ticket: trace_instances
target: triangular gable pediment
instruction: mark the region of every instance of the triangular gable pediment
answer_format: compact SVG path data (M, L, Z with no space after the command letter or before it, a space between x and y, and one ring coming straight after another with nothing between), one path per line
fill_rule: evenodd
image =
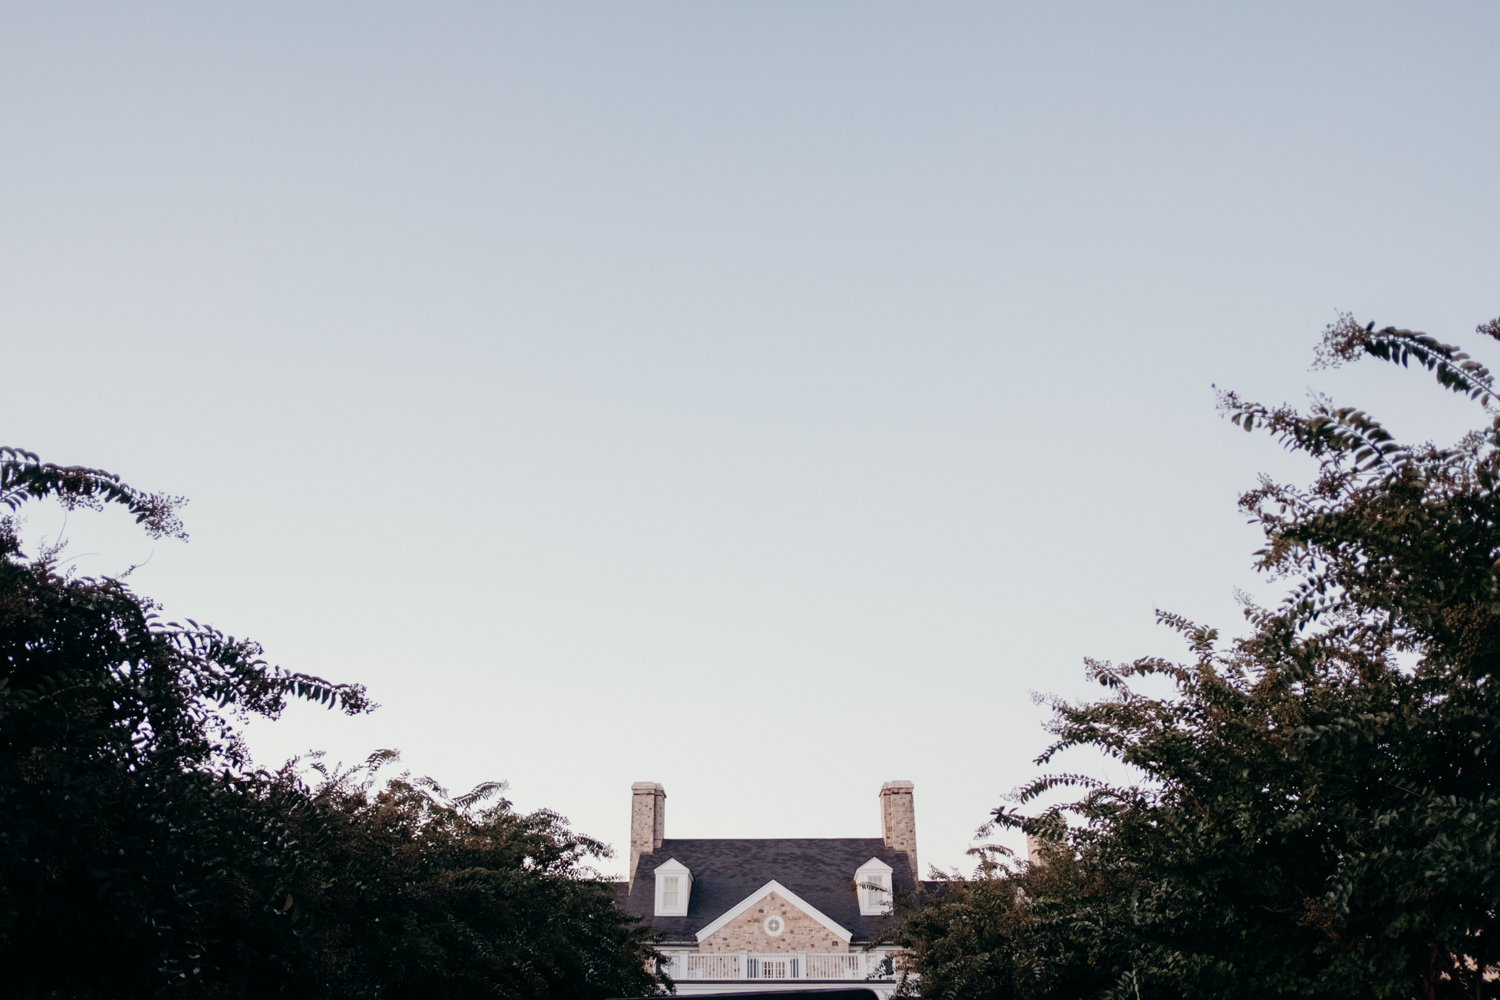
M847 944L852 938L852 933L773 879L757 890L696 933L696 938L700 943L722 928L773 892L786 900L799 910L820 924L831 933L840 938Z

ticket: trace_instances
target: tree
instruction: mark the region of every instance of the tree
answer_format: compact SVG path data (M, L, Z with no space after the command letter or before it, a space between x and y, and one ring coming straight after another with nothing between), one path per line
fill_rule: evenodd
M1098 962L1100 908L1119 895L1119 886L1109 884L1106 870L1086 863L1072 853L1052 850L1049 864L1016 864L1008 848L989 845L972 850L979 863L973 877L935 872L941 880L926 892L906 893L896 901L897 920L881 939L905 948L898 988L899 996L955 998L1031 998L1096 996L1113 982L1109 964Z
M1032 944L1020 952L1014 989L1048 981L1080 956L1059 943L1083 943L1084 964L1106 975L1112 996L1488 997L1500 994L1496 922L1500 907L1500 802L1495 765L1500 718L1495 672L1500 660L1500 431L1490 372L1459 350L1418 332L1356 324L1345 316L1326 335L1319 361L1333 365L1364 356L1426 369L1488 411L1487 426L1450 447L1401 444L1368 413L1317 398L1307 413L1221 397L1226 414L1246 431L1261 428L1318 463L1318 476L1305 488L1263 481L1240 501L1267 536L1257 567L1292 583L1287 598L1275 609L1246 605L1250 634L1225 644L1215 630L1161 612L1158 619L1186 637L1192 656L1186 664L1148 657L1124 665L1089 661L1089 675L1112 692L1097 703L1054 703L1054 745L1037 761L1045 765L1070 746L1090 745L1134 767L1142 781L1113 787L1073 773L1044 775L1018 793L1020 806L1057 787L1080 788L1082 798L1028 818L1015 807L996 809L995 823L1055 836L1066 812L1081 821L1059 845L1051 863L1078 867L1084 878L1026 894L1018 920ZM1173 694L1154 698L1130 686L1148 675L1168 680ZM1012 892L1025 890L1030 871L993 876ZM1500 320L1478 329L1500 339ZM923 996L971 996L928 989Z
M279 903L297 932L315 948L307 977L321 983L314 995L336 997L428 998L433 997L591 998L653 994L668 980L653 973L660 960L645 928L615 905L613 886L600 880L585 861L609 854L605 845L569 830L565 820L548 810L518 815L498 793L504 785L489 781L456 798L431 779L395 778L378 789L372 773L397 754L380 750L358 771L330 773L308 796L309 805L290 826L292 836L311 845L306 861L278 881ZM300 801L301 784L290 766L279 774L280 792Z
M0 947L6 956L7 978L22 994L56 992L85 996L193 978L214 946L211 886L236 832L224 817L239 818L244 786L234 769L245 757L231 724L236 712L275 716L292 696L315 698L357 713L369 707L362 688L278 670L263 662L259 646L195 624L162 623L152 603L134 594L122 580L78 578L59 572L55 548L28 562L24 558L12 513L0 519L0 817ZM106 472L42 463L28 452L0 450L0 501L11 513L27 501L53 496L70 509L122 505L154 536L185 536L176 514L181 500L137 491Z
M52 497L70 508L125 507L152 537L185 536L177 512L182 500L138 491L107 472L46 464L27 451L0 450L0 629L0 959L9 996L111 998L138 996L457 997L584 997L653 992L659 987L647 934L613 908L609 892L581 862L606 850L547 812L518 816L505 801L483 806L495 784L452 799L435 784L397 780L379 793L338 773L312 788L290 766L273 773L255 769L235 729L249 713L274 718L294 696L356 713L374 708L363 688L267 665L259 645L195 623L162 622L155 605L118 579L77 577L60 571L55 548L25 557L13 513L29 501Z

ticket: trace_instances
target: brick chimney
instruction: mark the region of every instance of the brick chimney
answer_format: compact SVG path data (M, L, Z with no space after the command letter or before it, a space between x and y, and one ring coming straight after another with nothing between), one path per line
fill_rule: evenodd
M1055 828L1044 829L1036 834L1026 834L1027 863L1036 866L1040 866L1048 864L1048 854L1064 846L1065 826L1061 829Z
M882 785L879 795L881 807L882 829L885 846L890 849L906 852L913 877L920 878L917 859L914 802L914 784L909 781L888 781Z
M651 782L637 782L632 785L632 800L629 873L629 879L633 883L641 854L652 854L662 843L664 830L665 792L662 784Z

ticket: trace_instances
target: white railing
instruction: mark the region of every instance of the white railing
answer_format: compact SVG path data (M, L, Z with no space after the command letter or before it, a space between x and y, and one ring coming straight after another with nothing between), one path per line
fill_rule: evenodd
M729 980L748 979L771 980L859 980L892 978L887 955L864 952L829 953L722 953L668 952L665 970L672 978L686 980Z
M861 960L865 955L861 953L849 953L845 954L807 954L806 971L806 979L863 979L865 975Z
M740 956L736 954L694 954L690 953L681 957L686 958L684 979L741 979L741 969Z

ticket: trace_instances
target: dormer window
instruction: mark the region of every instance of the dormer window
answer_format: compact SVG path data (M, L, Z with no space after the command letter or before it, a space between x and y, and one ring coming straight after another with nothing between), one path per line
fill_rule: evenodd
M861 915L883 915L891 912L893 887L892 878L893 868L876 858L872 858L856 871L855 882Z
M873 913L883 913L889 910L889 875L870 873L865 875L863 879L866 896L863 907L865 911Z
M685 916L688 910L692 881L691 871L675 859L671 859L654 870L655 884L655 916Z

